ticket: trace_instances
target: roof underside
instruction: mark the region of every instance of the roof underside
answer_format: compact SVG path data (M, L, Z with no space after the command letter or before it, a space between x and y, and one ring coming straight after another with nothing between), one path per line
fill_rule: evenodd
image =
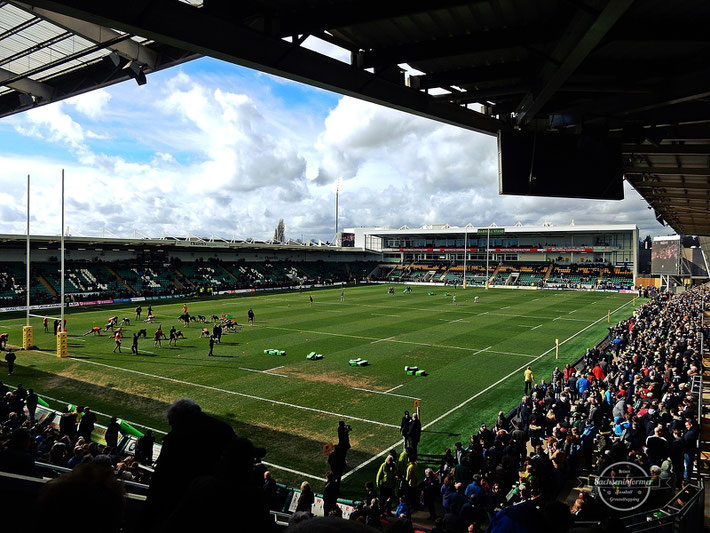
M144 83L146 74L199 57L196 53L150 41L145 38L49 11L25 3L0 1L0 116L6 116L129 79Z
M35 0L31 5L0 2L0 76L7 88L0 90L0 116L137 76L134 71L150 72L203 54L491 135L504 128L568 132L594 131L624 140L627 180L643 195L661 219L681 233L710 235L710 35L706 23L710 18L710 3L704 0L669 2L662 0L437 0L251 0L245 3L228 0L181 1L177 0ZM65 18L103 30L87 36L88 29L67 22ZM329 47L345 54L319 53Z

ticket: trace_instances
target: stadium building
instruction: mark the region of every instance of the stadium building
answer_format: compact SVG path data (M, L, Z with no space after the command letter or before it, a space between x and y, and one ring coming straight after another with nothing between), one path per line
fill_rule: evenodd
M83 237L65 237L65 293L71 305L95 303L119 303L138 298L165 298L190 294L204 295L320 285L366 278L378 267L379 254L352 248L338 248L320 243L280 243L268 241L209 239L190 237L182 239L173 237L134 239ZM30 243L30 299L33 307L58 305L61 286L61 245L59 236L32 236ZM0 235L0 309L17 310L26 303L27 256L26 237L21 235Z
M388 280L406 278L415 281L463 282L464 271L467 283L484 283L488 279L490 284L498 286L528 286L541 285L572 288L631 288L635 283L638 272L638 228L633 224L617 225L521 226L498 226L493 224L488 227L436 225L426 225L419 228L402 227L398 229L375 227L347 228L343 235L343 245L351 243L353 247L379 252L383 265L391 265Z
M65 238L65 291L70 302L120 300L141 297L166 297L190 293L205 294L251 290L268 290L368 279L395 282L461 284L484 285L499 287L531 287L610 290L633 289L637 278L638 228L634 225L526 226L455 227L447 225L429 225L419 228L386 229L365 227L348 229L341 235L342 247L313 243L184 238L125 239L85 237ZM30 255L30 297L32 304L43 305L57 303L61 285L60 238L53 236L32 236ZM18 235L2 235L0 247L0 308L22 307L26 300L26 238Z

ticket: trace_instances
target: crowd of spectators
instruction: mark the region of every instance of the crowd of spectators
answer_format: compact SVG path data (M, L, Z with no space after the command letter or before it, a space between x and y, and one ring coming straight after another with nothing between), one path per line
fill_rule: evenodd
M509 417L502 411L491 429L483 423L467 444L458 442L444 452L439 469L427 469L423 480L413 487L410 477L412 453L391 451L382 464L377 477L380 499L376 512L389 513L398 494L409 509L396 519L407 522L411 508L425 508L436 523L435 530L452 533L479 531L487 524L489 532L508 531L514 526L518 531L563 531L574 521L604 521L614 514L592 491L581 492L570 508L555 500L580 476L599 476L608 466L621 461L633 462L658 483L646 505L652 507L667 502L674 492L693 479L699 430L697 397L690 392L691 379L701 372L701 342L708 342L708 328L702 325L702 303L705 289L693 289L681 295L658 294L635 312L634 316L610 328L607 341L587 351L575 367L556 368L550 379L540 379ZM361 506L356 518L367 521L368 505Z
M467 442L455 442L432 467L423 469L408 428L404 434L408 448L389 451L349 519L370 527L395 531L411 531L412 513L421 508L435 524L432 531L452 533L483 531L565 531L576 520L603 522L613 515L593 491L584 491L568 506L558 501L579 476L595 476L618 461L631 461L660 483L648 505L663 503L676 490L693 481L699 432L697 397L690 392L691 379L701 373L701 342L707 342L709 332L702 320L703 287L676 296L656 294L629 318L610 328L606 341L587 351L576 366L557 367L551 376L534 383L515 410L507 415L501 411L492 427L482 424ZM259 461L267 452L236 436L230 426L203 413L196 403L182 399L168 410L169 431L152 474L140 465L152 465L152 457L122 455L111 445L101 446L90 440L96 418L88 407L62 413L58 429L34 420L37 394L20 386L12 392L0 382L0 471L37 476L35 460L73 469L91 464L112 468L115 478L149 483L145 528L154 531L194 530L210 523L217 527L230 516L268 532L273 526L266 509L274 502L275 482ZM312 489L304 482L292 528L301 531L311 518ZM328 515L341 516L337 501L339 477L329 471L325 496ZM113 419L106 434L112 445L117 430Z
M37 464L44 464L62 468L72 469L79 465L95 462L112 465L119 479L144 483L150 481L150 471L140 466L152 467L154 438L150 430L138 440L135 453L130 455L121 452L118 446L120 428L114 416L108 424L105 439L107 444L103 445L91 439L98 419L89 407L77 406L71 409L67 407L59 417L58 424L52 425L52 417L44 417L41 421L37 416L38 396L32 388L26 389L20 383L15 390L11 390L0 380L0 471L35 477L43 475Z

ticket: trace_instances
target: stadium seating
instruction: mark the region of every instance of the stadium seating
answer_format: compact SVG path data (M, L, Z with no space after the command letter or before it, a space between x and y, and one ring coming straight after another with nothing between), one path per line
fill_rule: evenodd
M507 509L524 512L527 499L564 502L565 492L572 488L568 520L586 524L603 521L609 514L598 491L574 488L578 480L589 479L590 487L598 473L614 461L634 461L654 476L666 481L642 509L645 523L656 521L656 507L670 501L682 508L690 501L688 496L697 485L696 468L702 464L702 455L694 454L700 441L698 414L702 414L701 361L701 335L705 340L710 333L704 324L701 306L706 291L696 288L678 296L654 293L651 300L638 309L635 315L610 327L606 338L580 356L576 363L555 369L551 376L538 376L531 390L510 413L500 412L489 430L484 423L454 455L449 449L441 455L420 455L419 463L431 467L428 480L420 480L411 502L414 508L426 507L470 520L460 509L450 507L455 500L450 494L467 491L485 502L480 509L483 523L490 522L492 532L505 525ZM140 458L138 451L121 445L116 453L106 454L102 443L79 443L75 421L71 431L60 438L40 423L26 422L24 395L2 389L0 393L15 410L13 416L7 408L0 414L0 464L3 468L0 496L5 501L31 507L41 486L26 487L35 478L55 476L79 465L91 464L110 469L131 494L147 494L151 480L151 460ZM661 445L654 447L654 437L661 443L672 429L688 454L678 458ZM269 503L272 510L288 512L286 494L296 494L281 484ZM652 340L660 349L654 359L638 358L639 348ZM359 502L353 512L367 517L382 510ZM616 378L620 371L634 366L634 386ZM22 432L28 436L23 454L13 451ZM667 375L661 392L655 372L664 367ZM132 533L138 525L129 517L122 530ZM127 510L134 516L140 516L141 507ZM227 444L207 440L209 447ZM151 491L166 490L156 482ZM363 360L354 358L349 364L356 366ZM405 367L405 372L416 372L417 367ZM197 453L190 461L205 460ZM175 482L191 481L174 475ZM495 484L500 486L499 496L492 489ZM693 525L685 531L701 530ZM418 495L425 495L422 507ZM625 271L613 273L624 278ZM59 424L60 433L68 428ZM199 440L203 434L190 435ZM189 476L192 469L180 473Z
M24 293L26 284L25 279L25 268L23 264L17 263L3 263L0 263L0 301L9 301L21 297Z

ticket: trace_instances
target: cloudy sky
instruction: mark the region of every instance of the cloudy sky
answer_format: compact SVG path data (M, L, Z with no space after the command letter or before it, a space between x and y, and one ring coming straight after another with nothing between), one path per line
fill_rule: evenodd
M131 81L0 120L0 233L25 233L26 175L32 175L32 233L60 234L60 173L66 171L66 224L71 235L96 236L104 229L120 237L132 237L136 231L148 236L175 235L270 238L279 219L284 218L287 238L330 240L334 233L334 194L336 178L344 180L340 201L340 227L361 226L417 227L423 224L480 225L539 224L636 223L642 235L670 233L655 221L642 198L626 185L626 200L615 202L498 196L496 140L490 137L210 59L202 59L149 76L147 85L140 87Z

